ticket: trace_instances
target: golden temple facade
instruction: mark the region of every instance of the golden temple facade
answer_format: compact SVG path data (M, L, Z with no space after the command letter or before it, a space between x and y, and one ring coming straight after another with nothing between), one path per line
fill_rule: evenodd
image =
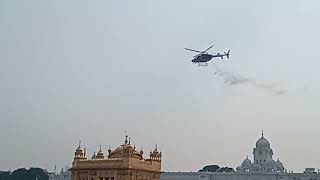
M139 151L136 150L135 146L131 145L130 139L128 143L128 137L126 134L125 143L121 145L117 148L113 150L109 147L108 154L106 158L101 148L101 146L97 154L94 153L91 159L86 158L86 150L81 148L80 143L75 152L74 160L71 168L72 174L72 180L160 180L161 162L161 152L159 152L157 146L156 146L154 150L150 152L148 160L143 158L143 153L142 149Z

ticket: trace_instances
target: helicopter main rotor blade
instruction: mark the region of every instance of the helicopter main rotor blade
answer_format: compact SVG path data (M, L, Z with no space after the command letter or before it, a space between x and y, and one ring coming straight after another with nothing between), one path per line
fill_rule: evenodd
M195 50L187 48L184 49L187 50L195 52L201 53L202 51Z
M213 45L211 46L204 51L200 53L204 53L213 47Z

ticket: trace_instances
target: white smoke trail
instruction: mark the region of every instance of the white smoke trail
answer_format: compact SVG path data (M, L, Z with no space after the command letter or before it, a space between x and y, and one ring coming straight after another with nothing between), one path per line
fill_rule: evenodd
M274 95L283 95L287 93L287 90L281 88L276 85L275 83L271 84L258 83L258 82L254 80L243 76L238 74L236 74L229 72L224 71L216 66L214 66L215 70L214 76L215 75L216 75L222 78L226 84L232 85L249 84L257 88L262 89Z

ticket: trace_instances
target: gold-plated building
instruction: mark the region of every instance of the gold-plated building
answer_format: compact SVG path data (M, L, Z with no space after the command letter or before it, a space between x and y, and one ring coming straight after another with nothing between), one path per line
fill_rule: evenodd
M72 180L160 180L161 162L161 152L158 151L157 144L154 150L150 152L150 156L149 159L144 159L142 149L139 151L136 150L135 146L131 145L130 139L128 143L128 136L126 135L125 139L125 143L121 145L117 148L112 151L110 147L106 158L100 146L100 148L96 155L95 152L90 160L86 156L86 150L81 148L80 143L75 152L74 160L71 168L72 174Z

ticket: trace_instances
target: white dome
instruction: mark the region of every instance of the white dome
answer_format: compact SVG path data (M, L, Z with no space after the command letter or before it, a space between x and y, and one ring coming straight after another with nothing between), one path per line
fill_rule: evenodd
M285 170L284 169L284 166L283 165L279 160L279 158L276 163L277 169L281 171Z
M242 164L244 164L242 165L249 167L247 166L251 166L251 162L249 158L248 160L248 156L243 162Z
M270 147L270 144L268 140L262 136L256 143L256 147L258 148L259 147Z

